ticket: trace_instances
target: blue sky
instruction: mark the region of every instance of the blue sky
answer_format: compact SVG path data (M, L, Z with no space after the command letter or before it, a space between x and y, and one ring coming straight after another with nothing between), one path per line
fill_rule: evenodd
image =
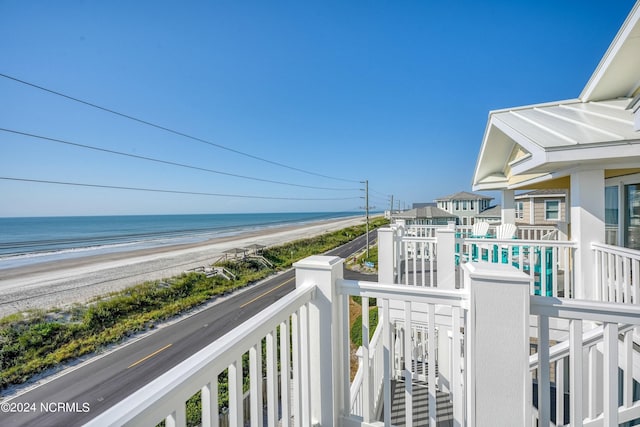
M0 131L0 177L202 193L261 197L226 197L60 185L0 179L0 216L307 211L353 211L364 205L361 180L369 179L371 203L381 210L389 206L389 194L406 205L469 189L489 110L577 97L632 7L634 1L317 1L313 2L273 1L107 1L0 1L0 73L241 152L310 172L302 173L150 127L0 76L0 128L191 166L184 168ZM293 184L285 185L222 175L196 168Z

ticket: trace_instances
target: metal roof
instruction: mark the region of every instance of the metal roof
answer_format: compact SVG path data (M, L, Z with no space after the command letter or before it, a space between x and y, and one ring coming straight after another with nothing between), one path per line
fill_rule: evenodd
M584 103L578 100L561 103L527 107L493 113L491 120L494 124L500 127L508 126L522 136L519 139L546 149L619 141L638 140L639 136L633 129L633 113L626 108L630 101L629 97L613 100Z
M578 100L536 105L492 112L486 130L473 181L474 189L516 188L522 182L547 175L551 178L559 176L579 163L584 165L589 163L607 165L638 163L640 159L640 133L634 131L632 111L626 109L630 99L623 98L607 101L582 102ZM527 154L514 159L510 157L516 148Z
M497 217L501 217L501 205L498 205L487 208L475 216L480 217L491 217L489 218Z

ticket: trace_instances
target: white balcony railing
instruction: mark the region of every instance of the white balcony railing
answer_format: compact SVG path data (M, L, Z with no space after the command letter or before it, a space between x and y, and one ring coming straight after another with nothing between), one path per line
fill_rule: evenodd
M226 370L228 378L228 411L229 425L244 426L243 383L247 378L249 383L250 419L254 422L262 421L265 403L267 425L276 425L279 420L296 419L304 425L309 425L309 414L310 400L309 385L308 333L300 331L307 331L309 306L315 295L315 286L309 286L297 289L169 371L90 422L88 425L101 426L147 425L154 426L164 420L167 426L185 426L186 402L200 391L201 413L202 426L218 426L220 417L218 388L220 375ZM267 378L267 396L262 395L263 376ZM266 347L265 370L262 363L263 343ZM242 372L248 355L248 372Z
M595 254L595 265L594 274L597 300L624 303L640 304L640 251L599 243L592 243L591 247Z
M516 237L519 239L528 240L539 240L547 238L550 236L555 240L560 240L561 235L557 226L541 225L528 225L518 224ZM456 228L462 238L472 237L473 225L457 225ZM495 236L496 232L496 225L489 225L487 236ZM407 234L414 234L409 229L417 226L412 225L408 227ZM435 237L435 232L433 232L430 237Z
M449 398L453 417L461 426L464 422L464 371L460 354L450 353L449 346L460 349L464 344L462 333L466 311L463 307L468 296L465 291L448 291L418 287L342 280L337 283L342 294L362 297L363 314L368 312L368 298L376 298L381 311L380 322L370 344L368 317L363 315L360 376L351 386L352 402L350 415L361 417L365 425L374 421L375 415L381 412L376 403L381 403L386 409L391 407L391 382L398 380L403 383L405 400L403 417L407 425L412 425L414 395L417 391L413 386L413 380L419 378L427 383L428 395L424 410L428 413L433 426L436 422L436 397L439 383L448 383ZM400 304L402 307L404 321L399 324L390 320L394 317L391 311ZM384 411L384 425L392 425L391 411ZM440 367L438 374L441 378L436 377L436 366ZM437 340L438 335L445 339Z
M296 264L296 290L91 421L88 425L155 425L164 420L167 427L186 425L186 401L199 394L202 426L219 426L219 383L228 387L229 426L323 425L371 427L375 425L414 424L414 413L428 413L425 423L434 426L441 420L442 404L447 404L447 420L453 425L550 425L553 419L560 425L615 425L640 418L639 386L640 364L636 333L640 327L640 305L585 301L531 295L532 276L512 263L468 262L458 266L465 274L459 290L440 269L444 251L453 266L454 230L439 230L436 235L438 249L438 274L432 287L392 284L398 264L385 258L403 243L390 237L390 230L381 233L380 264L380 283L342 280L342 260L332 257L313 256ZM355 381L350 384L349 297L361 296L363 312L361 362ZM370 342L369 312L370 298L377 298L379 324ZM390 411L399 398L405 408L400 414ZM250 411L243 409L243 395L247 393ZM420 401L418 390L426 390L426 398ZM261 388L266 378L266 394ZM426 254L417 248L414 254Z
M471 226L456 226L455 231L455 252L449 253L439 249L445 239L451 239L454 235L442 233L447 227L438 226L411 226L396 228L393 259L395 263L396 283L418 286L431 286L438 282L438 272L442 277L444 268L456 268L453 264L443 264L445 258L454 258L456 265L466 262L483 262L499 264L510 264L532 277L532 294L559 297L572 297L576 296L573 269L574 252L577 248L576 242L548 239L558 237L557 229L550 227L529 227L537 232L525 229L526 235L539 235L548 236L544 240L504 239L470 237ZM427 227L433 232L423 233ZM426 234L430 237L417 237ZM458 287L463 284L458 280ZM449 241L447 247L452 247ZM443 273L450 275L456 273Z
M350 387L351 401L351 414L362 417L365 412L376 414L379 408L376 407L374 402L379 402L382 394L384 383L384 346L382 340L384 322L380 322L376 328L368 347L360 347L357 352L359 363L353 380ZM365 403L374 403L374 408L369 407L365 409L364 387L370 388L369 395L373 399ZM364 363L364 358L368 354L369 359L368 364ZM362 303L368 305L368 298ZM371 326L367 324L366 326L367 330ZM368 377L365 381L365 371ZM369 307L363 309L364 313Z
M575 286L572 268L573 254L578 245L574 242L566 241L504 239L484 239L468 238L459 243L462 248L461 256L463 260L468 261L484 262L502 264L509 264L526 273L532 278L532 294L557 297L559 296L569 298L575 296Z
M615 426L640 418L640 400L634 401L634 391L640 377L639 353L633 349L633 331L640 326L640 306L601 302L560 299L531 296L531 314L538 317L537 335L535 341L536 352L530 357L530 367L538 393L533 400L538 409L533 411L533 425L565 424L590 426L601 425ZM566 340L550 347L550 322L558 319L568 321L568 336ZM590 330L594 322L597 326Z

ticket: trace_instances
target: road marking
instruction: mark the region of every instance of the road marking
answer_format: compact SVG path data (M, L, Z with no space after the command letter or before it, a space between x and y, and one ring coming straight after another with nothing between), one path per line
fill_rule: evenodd
M137 361L130 365L127 369L131 368L143 362L156 355L162 351L172 346L172 344L171 343L161 348L156 351Z
M277 286L266 292L260 295L244 304L239 307L242 308L254 302L272 292L280 288L286 284L294 280L296 278L294 277L290 279Z

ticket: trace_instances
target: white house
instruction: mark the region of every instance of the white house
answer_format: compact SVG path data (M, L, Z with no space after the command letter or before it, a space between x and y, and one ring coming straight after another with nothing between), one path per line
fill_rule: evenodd
M503 198L502 222L516 222L515 190L569 189L569 206L567 210L568 236L572 241L608 243L635 249L640 248L640 224L633 208L640 186L640 134L634 123L634 99L640 92L640 27L636 5L578 98L499 110L490 112L488 121L473 177L473 190L502 190ZM591 281L591 274L579 273L595 263L593 251L586 248L577 250L576 269L582 280ZM605 225L612 231L605 234ZM611 213L605 218L606 208Z

